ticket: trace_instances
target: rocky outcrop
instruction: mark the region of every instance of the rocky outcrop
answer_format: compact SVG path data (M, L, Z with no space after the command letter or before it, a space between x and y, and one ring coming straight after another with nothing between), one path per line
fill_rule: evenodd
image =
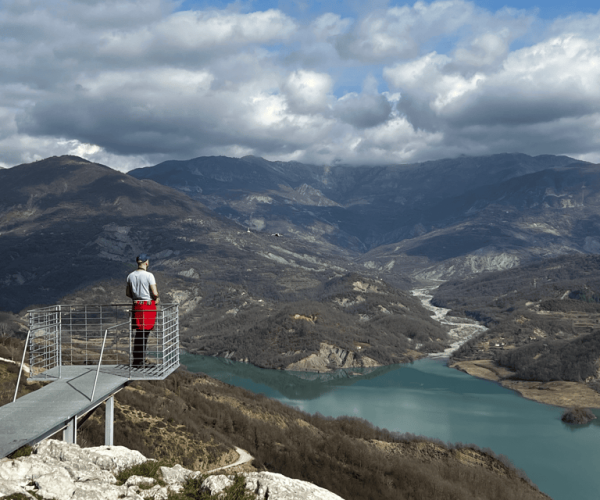
M286 370L297 371L327 372L344 368L352 368L375 367L382 366L377 362L370 358L348 350L322 342L320 345L319 353L313 354L297 362L291 364L286 367Z
M561 418L562 421L569 424L577 424L579 425L586 424L593 420L597 418L592 411L586 408L570 408L564 412Z
M267 472L254 472L243 474L246 482L246 488L257 495L257 500L343 500L339 496L317 486L307 482L291 479L280 474ZM219 493L229 486L233 484L233 476L220 476L210 476L203 483L203 487L207 489L213 496Z
M482 248L472 253L458 257L446 260L440 263L415 273L414 277L419 280L446 280L459 277L469 276L488 271L499 271L512 268L518 266L521 261L521 257L515 253L501 251L491 248Z
M163 500L172 492L181 492L183 485L188 479L200 477L202 473L186 469L179 465L172 467L160 467L161 485L153 478L132 475L120 486L115 476L124 469L149 461L140 453L121 446L86 448L56 440L47 440L35 446L31 456L0 460L0 498L19 493L30 499L41 498L47 500L115 500L124 498L134 500L150 499ZM257 494L257 500L342 500L339 496L312 484L269 472L245 473L246 488ZM202 488L215 496L233 483L233 476L215 475L203 480Z

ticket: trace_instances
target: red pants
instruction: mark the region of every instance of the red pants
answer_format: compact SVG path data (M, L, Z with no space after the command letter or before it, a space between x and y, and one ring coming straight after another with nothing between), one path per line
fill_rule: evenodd
M157 314L155 301L135 301L133 305L132 327L137 330L151 331L154 328Z
M150 331L154 328L157 314L155 301L147 301L143 302L135 301L133 305L132 318L132 327L135 331L132 361L132 366L144 366L144 361L146 348L146 344L148 337Z

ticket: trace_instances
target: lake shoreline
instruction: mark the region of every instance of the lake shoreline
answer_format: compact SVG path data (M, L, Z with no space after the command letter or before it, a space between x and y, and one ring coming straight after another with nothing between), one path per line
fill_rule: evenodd
M502 386L517 392L523 397L544 404L564 408L572 408L576 407L600 409L600 395L583 383L562 381L554 381L548 382L513 380L509 378L513 375L512 371L498 365L493 360L472 360L468 361L458 361L449 363L448 367L453 368L478 378L498 383Z
M380 428L407 435L422 436L448 443L473 443L483 449L488 448L508 457L516 467L525 470L528 477L544 492L557 500L572 498L572 491L582 492L580 498L594 498L589 492L597 492L599 485L592 458L600 444L599 419L584 425L572 426L561 422L562 409L554 405L540 404L504 387L497 382L481 380L457 369L450 370L445 360L425 358L414 363L379 368L361 376L325 374L292 373L284 370L259 369L248 363L236 363L222 358L192 357L182 360L191 371L200 371L231 385L245 388L311 414L319 413L334 418L341 416L363 419Z

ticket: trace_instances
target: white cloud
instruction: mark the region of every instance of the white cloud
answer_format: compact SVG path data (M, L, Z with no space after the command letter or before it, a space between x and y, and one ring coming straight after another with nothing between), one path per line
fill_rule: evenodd
M342 19L341 15L330 13L326 13L317 18L310 24L309 28L313 35L319 41L323 41L327 40L331 37L338 36L346 32L352 24L352 20L348 18Z
M227 10L176 11L176 2L161 0L0 0L0 165L6 166L58 154L77 154L124 170L173 158L189 158L206 154L257 155L272 159L290 159L320 163L397 163L466 154L482 154L512 151L567 154L600 161L600 147L595 139L600 132L600 15L573 16L543 24L531 12L508 10L490 12L464 0L418 2L400 7L385 7L383 2L363 15L328 13L301 21L282 11L240 12L233 3Z
M225 53L253 44L268 44L282 41L290 37L295 32L295 23L282 13L275 10L268 11L243 14L216 11L202 12L185 11L173 14L157 23L134 30L126 30L106 33L99 54L106 57L123 59L138 58L154 60L185 60L199 56L203 59L220 56Z
M292 111L296 113L316 113L320 112L327 113L329 108L330 94L333 84L331 77L329 75L311 71L299 70L290 74L282 85L282 90Z

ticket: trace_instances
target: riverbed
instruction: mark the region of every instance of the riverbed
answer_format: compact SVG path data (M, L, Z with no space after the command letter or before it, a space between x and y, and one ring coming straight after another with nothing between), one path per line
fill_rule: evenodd
M444 325L449 325L448 335L451 340L450 346L441 352L428 354L428 357L435 359L448 359L454 351L470 339L486 330L486 327L468 319L454 318L446 316L451 309L448 309L434 306L431 302L433 295L433 291L438 287L424 287L426 288L415 289L410 292L419 299L424 307L433 313L433 319Z

